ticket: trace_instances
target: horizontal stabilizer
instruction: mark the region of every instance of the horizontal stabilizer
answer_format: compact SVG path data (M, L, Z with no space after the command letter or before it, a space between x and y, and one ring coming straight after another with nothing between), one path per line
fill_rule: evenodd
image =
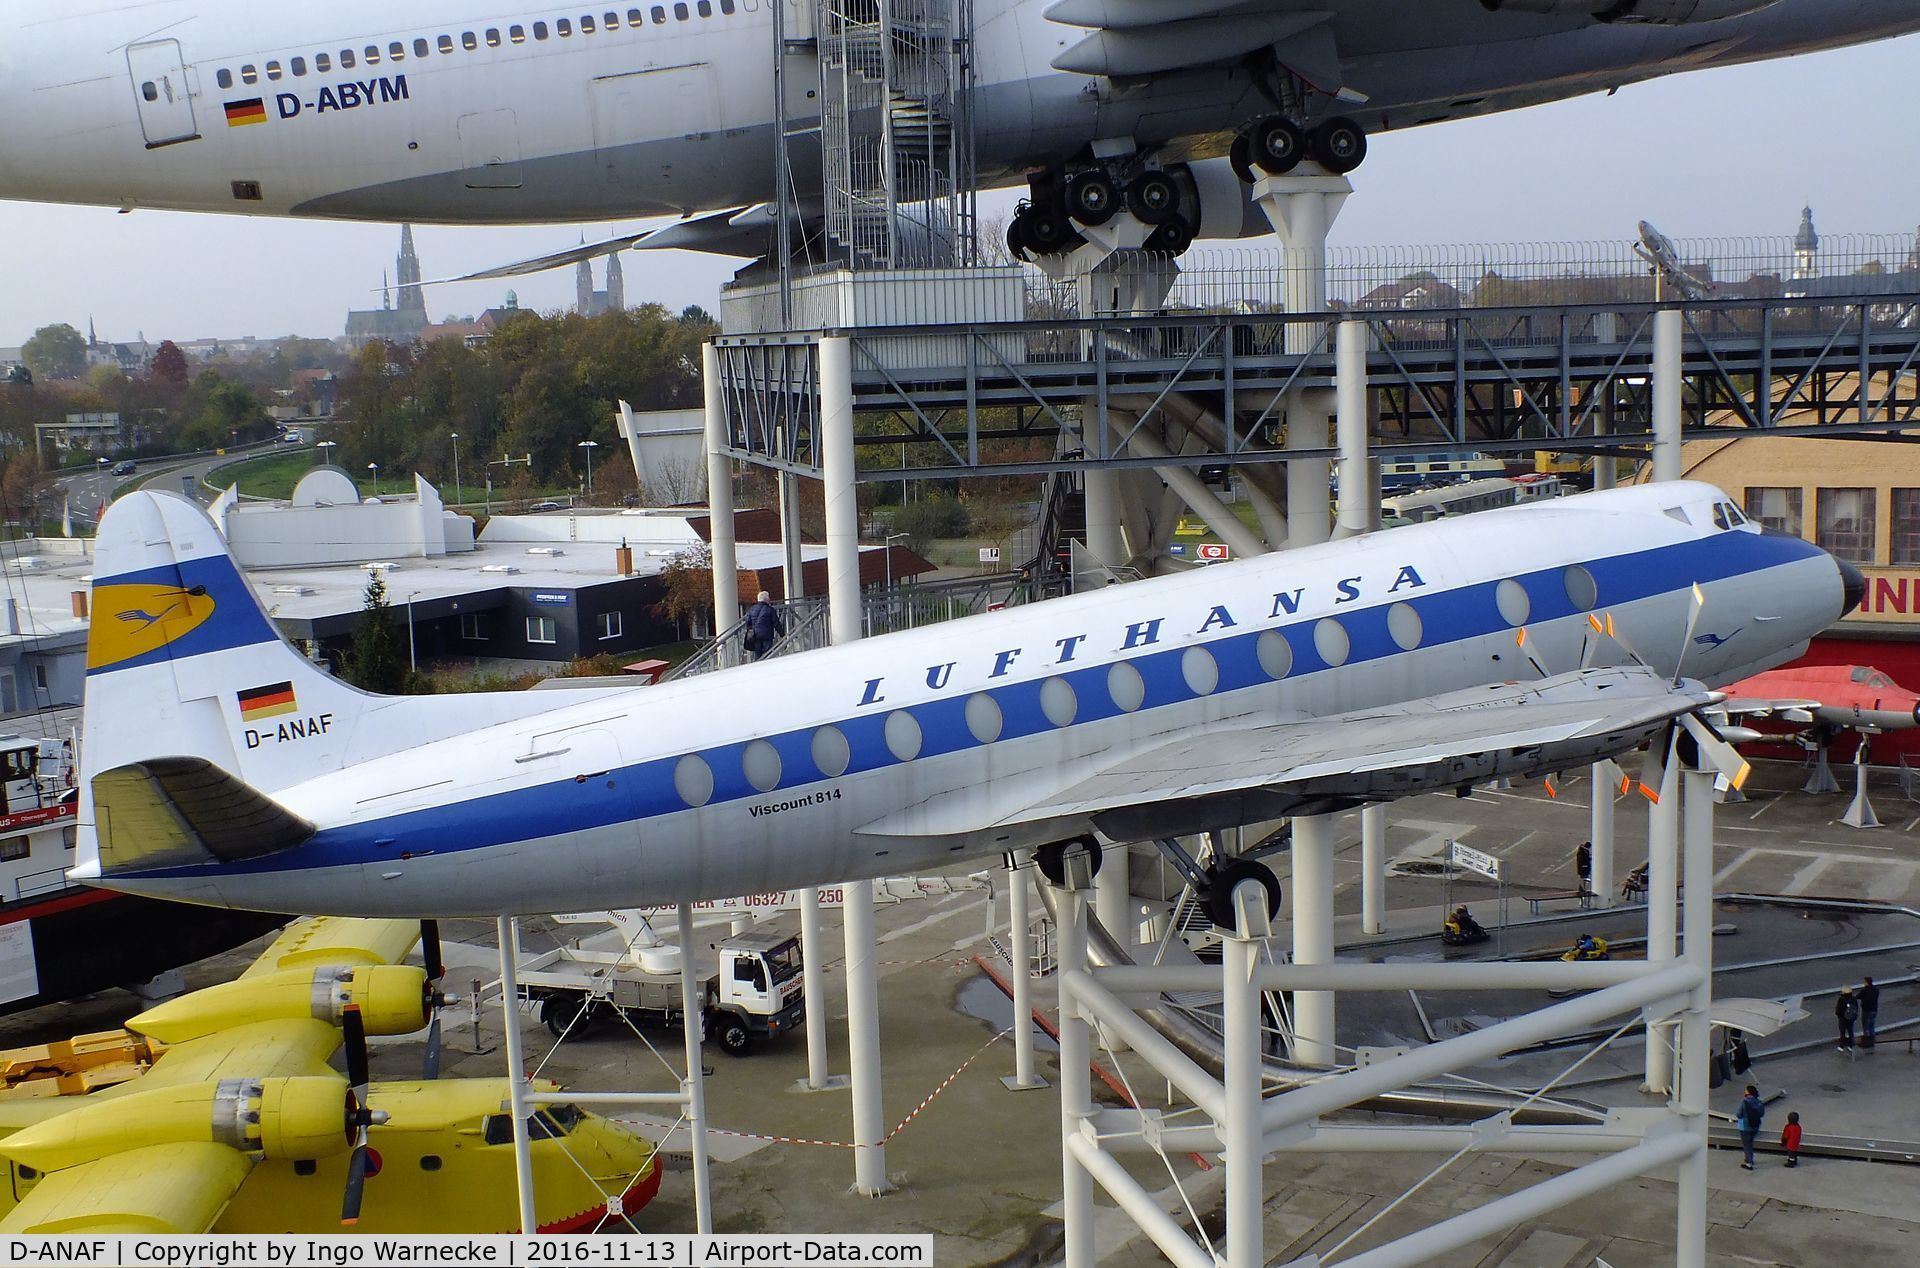
M276 853L304 843L315 834L316 826L202 757L160 757L118 767L95 776L92 783L102 876L203 863L233 863Z

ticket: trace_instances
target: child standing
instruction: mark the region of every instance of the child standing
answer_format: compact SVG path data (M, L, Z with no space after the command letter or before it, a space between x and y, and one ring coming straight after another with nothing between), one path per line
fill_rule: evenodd
M1787 1123L1783 1128L1781 1142L1787 1156L1786 1166L1792 1168L1798 1165L1802 1131L1798 1112L1790 1112Z

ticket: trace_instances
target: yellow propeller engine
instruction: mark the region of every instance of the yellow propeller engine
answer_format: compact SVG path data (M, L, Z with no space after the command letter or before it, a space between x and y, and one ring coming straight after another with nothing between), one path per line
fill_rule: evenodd
M350 1088L337 1077L303 1076L265 1079L231 1079L158 1088L79 1108L23 1129L0 1141L0 1154L40 1171L56 1171L146 1146L185 1143L212 1143L226 1146L251 1157L302 1160L342 1154L353 1146L357 1117L381 1121L385 1114L361 1110Z
M424 969L405 965L364 965L356 967L295 968L241 979L194 992L150 1009L126 1022L126 1029L172 1045L252 1022L277 1019L315 1018L333 1025L341 1024L349 1007L358 1007L366 1033L384 1035L410 1034L428 1026L436 996Z

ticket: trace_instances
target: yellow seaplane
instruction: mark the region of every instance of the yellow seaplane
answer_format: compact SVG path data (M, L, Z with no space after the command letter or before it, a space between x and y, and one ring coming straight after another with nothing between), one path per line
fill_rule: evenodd
M328 918L296 921L238 980L188 994L133 1017L124 1029L0 1055L0 1157L8 1171L0 1196L0 1234L291 1233L517 1233L512 1127L505 1079L436 1079L440 966L437 931L424 921L426 969L403 963L424 930L412 921ZM628 1219L656 1194L661 1177L654 1144L616 1123L565 1104L543 1108L529 1124L540 1232L583 1232ZM409 1035L429 1027L427 1080L373 1083L368 1072L366 1035ZM345 1044L345 1077L328 1063Z

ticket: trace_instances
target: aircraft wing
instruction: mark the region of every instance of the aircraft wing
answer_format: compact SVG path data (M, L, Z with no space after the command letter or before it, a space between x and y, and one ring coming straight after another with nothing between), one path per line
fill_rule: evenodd
M507 278L529 275L570 266L626 250L684 250L750 258L766 252L769 231L774 225L778 210L771 204L759 204L690 216L670 224L581 244L561 251L452 278L429 279L421 285ZM822 213L819 198L803 199L796 207L796 233Z
M151 1145L135 1148L42 1176L0 1223L0 1234L73 1236L201 1233L211 1228L250 1172L252 1163L245 1155L228 1146L202 1141Z
M1506 773L1542 773L1632 749L1672 718L1712 703L1716 696L1702 689L1673 689L1661 676L1640 667L1620 666L1572 672L1530 683L1493 685L1373 710L1225 730L1201 730L1121 757L1093 770L1071 771L1011 810L990 791L971 788L948 793L861 829L874 834L940 835L1055 823L1067 831L1089 824L1120 840L1180 834L1252 819L1280 817L1306 805L1348 805L1475 783Z
M1798 724L1811 724L1814 720L1813 711L1822 706L1820 701L1809 699L1730 697L1717 707L1732 718L1771 718Z
M287 969L324 966L338 967L374 964L396 964L404 961L421 935L419 922L407 920L330 917L301 919L289 924L241 976L248 979Z
M1058 0L1045 11L1051 21L1086 32L1052 61L1053 67L1066 72L1113 78L1137 78L1225 63L1268 49L1277 61L1320 90L1349 101L1365 100L1365 96L1346 86L1333 32L1334 6L1320 0L1074 0Z

